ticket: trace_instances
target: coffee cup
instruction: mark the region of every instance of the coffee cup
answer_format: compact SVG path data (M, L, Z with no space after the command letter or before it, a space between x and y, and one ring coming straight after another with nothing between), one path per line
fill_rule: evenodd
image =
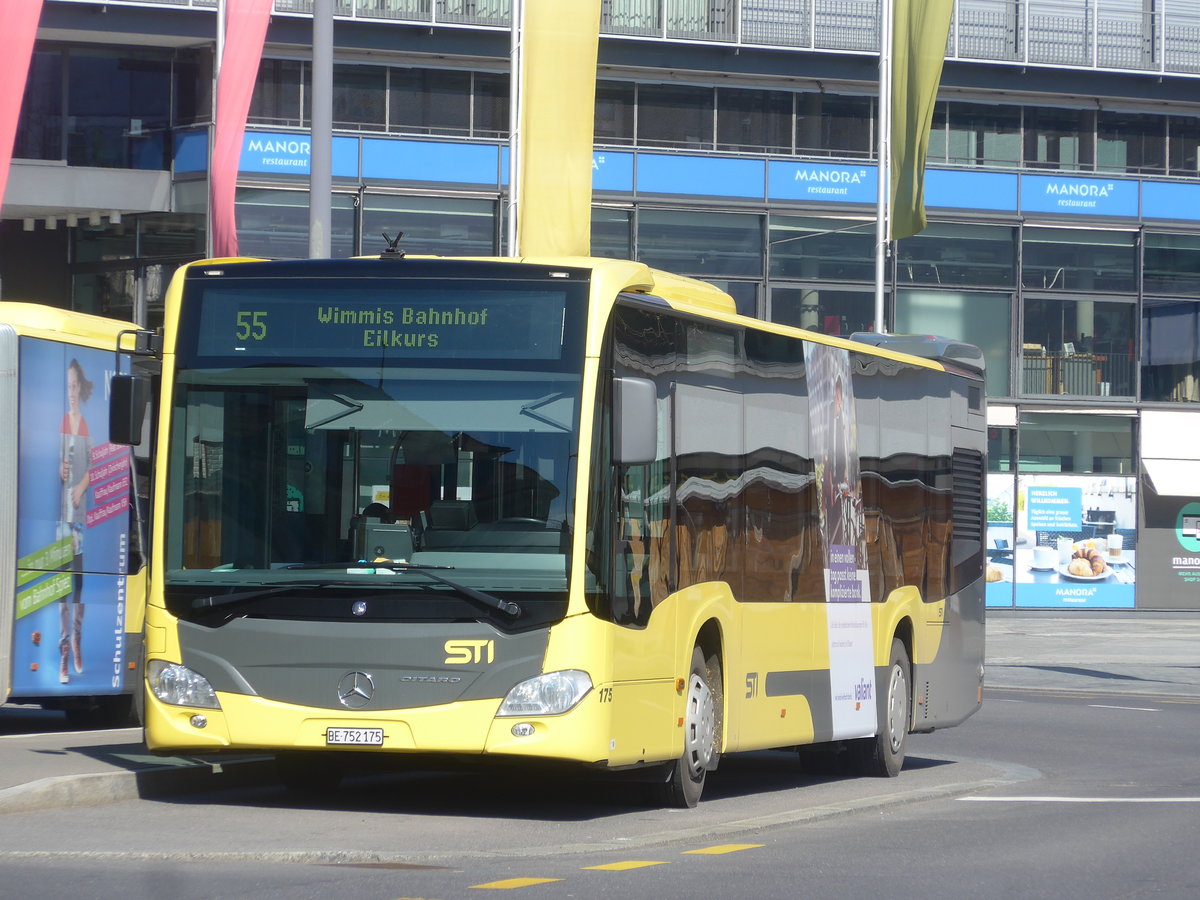
M1058 558L1058 553L1056 547L1042 546L1034 547L1034 564L1037 568L1048 569L1054 566Z
M1107 540L1108 554L1110 558L1120 558L1123 552L1123 535L1114 533L1109 535Z

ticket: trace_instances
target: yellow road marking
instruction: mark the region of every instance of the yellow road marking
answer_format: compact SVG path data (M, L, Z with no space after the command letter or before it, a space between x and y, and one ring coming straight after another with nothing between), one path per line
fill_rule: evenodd
M765 845L761 844L724 844L695 850L683 851L684 854L711 855L716 855L730 853L750 849L759 848Z
M583 867L586 870L622 871L660 865L669 864L663 861L652 861L631 860L627 861L617 862L602 865Z
M472 889L485 889L508 890L554 882L563 880L558 878L528 878L515 878L502 880L471 886Z

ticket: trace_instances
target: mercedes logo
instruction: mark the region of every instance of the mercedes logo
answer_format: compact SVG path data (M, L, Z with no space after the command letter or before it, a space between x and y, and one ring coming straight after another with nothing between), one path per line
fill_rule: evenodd
M374 683L372 678L369 674L358 671L352 671L343 676L338 685L337 691L339 700L342 705L351 709L362 709L371 701L374 691Z
M353 615L361 617L367 612L367 606L366 602L361 600L353 602L351 609Z

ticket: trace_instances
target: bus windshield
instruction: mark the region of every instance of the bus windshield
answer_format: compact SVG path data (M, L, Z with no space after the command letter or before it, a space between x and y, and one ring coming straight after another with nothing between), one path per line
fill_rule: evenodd
M173 399L172 468L168 479L166 581L187 596L287 583L366 584L412 587L432 590L433 579L405 575L406 567L425 567L469 590L565 598L582 364L582 313L568 299L582 284L487 291L487 283L445 291L402 280L354 285L353 302L320 285L252 284L241 278L237 285L208 284L184 294L192 302L189 346L180 348ZM415 309L424 321L416 328L402 327ZM400 346L413 334L424 335L419 348Z

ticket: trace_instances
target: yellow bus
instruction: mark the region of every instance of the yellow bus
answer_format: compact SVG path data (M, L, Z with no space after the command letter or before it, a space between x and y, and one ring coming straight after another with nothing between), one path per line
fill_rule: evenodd
M666 803L692 807L722 754L766 748L838 749L857 771L894 776L903 763L907 733L958 724L980 707L984 637L983 512L986 436L981 358L977 348L924 338L830 337L738 316L729 296L709 285L616 260L406 258L395 252L369 259L292 261L209 260L179 270L166 295L151 592L146 618L146 741L158 753L274 752L287 785L330 784L386 754L577 763L654 782Z
M130 373L137 325L30 303L0 302L0 469L0 700L65 710L69 719L80 724L120 723L131 717L133 696L142 694L141 649L146 578L142 517L146 498L139 494L130 448L109 439L109 384L116 373Z

